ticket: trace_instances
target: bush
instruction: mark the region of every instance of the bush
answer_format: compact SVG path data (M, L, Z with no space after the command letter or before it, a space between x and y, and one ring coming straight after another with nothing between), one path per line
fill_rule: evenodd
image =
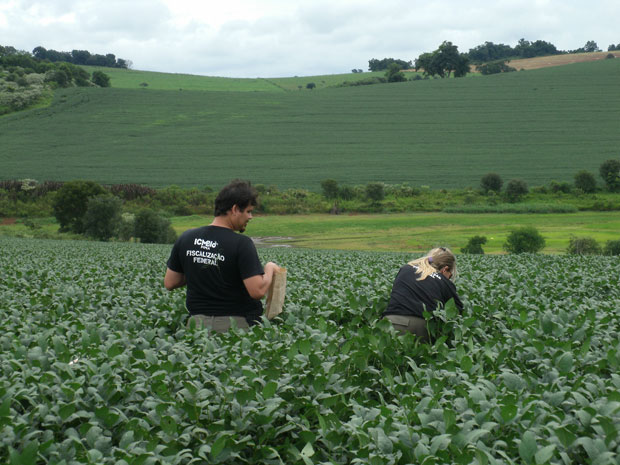
M333 179L326 179L321 181L321 185L323 196L327 199L333 199L337 198L339 193L338 182Z
M59 223L61 232L71 231L80 234L84 232L83 218L87 209L88 200L92 197L105 194L104 188L98 184L92 181L71 181L66 183L57 191L53 205L54 215Z
M475 236L470 238L468 242L465 247L461 248L461 253L468 254L485 254L481 246L487 242L487 238L484 236Z
M504 248L507 252L515 254L526 253L536 253L545 247L545 239L540 234L537 229L531 226L527 226L513 231L508 235L507 240L504 244Z
M507 184L505 193L506 197L509 202L517 202L522 199L522 197L528 193L528 189L527 185L524 180L518 179L512 179Z
M135 215L128 213L122 213L118 229L118 238L123 241L128 241L134 236L135 230Z
M106 74L101 71L94 71L92 74L92 79L91 79L93 83L100 87L110 87L110 77Z
M102 241L107 241L114 236L117 235L121 221L121 215L122 203L121 199L111 195L99 195L88 199L87 208L83 220L84 232L89 236Z
M498 173L488 173L481 178L481 189L486 193L491 192L500 193L503 183L503 181Z
M596 182L595 178L593 174L585 170L581 170L575 174L574 179L574 183L575 187L581 190L586 193L590 193L595 192L596 188Z
M601 177L604 181L609 191L613 192L620 191L620 160L610 159L601 164L599 171Z
M567 254L580 255L596 255L601 254L601 248L594 238L588 237L584 237L580 238L576 237L571 237L569 241L569 245L567 249Z
M385 187L383 183L377 182L373 182L366 185L365 190L366 197L374 203L378 203L385 198Z
M605 246L603 252L606 255L616 256L620 255L620 240L611 240L607 241Z
M553 180L550 184L550 190L552 193L556 193L560 192L565 193L569 193L572 191L572 187L570 183L566 182L560 182Z
M172 243L176 238L176 234L171 225L168 219L160 217L155 211L148 209L143 209L135 216L134 227L134 236L144 243Z
M352 200L356 197L356 193L354 188L353 187L348 185L345 185L339 188L339 192L338 194L341 199L346 200Z

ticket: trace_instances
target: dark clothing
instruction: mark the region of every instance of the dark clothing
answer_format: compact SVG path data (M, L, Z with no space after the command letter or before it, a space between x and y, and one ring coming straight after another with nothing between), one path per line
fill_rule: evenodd
M259 319L263 311L262 302L251 298L243 282L244 279L265 273L252 240L248 237L237 233L230 229L216 226L206 226L185 231L177 240L173 247L167 266L173 271L185 274L187 285L186 307L192 315L198 314L212 316L244 316L251 325Z
M463 305L457 293L454 283L438 272L433 273L423 280L417 280L420 276L416 267L407 264L400 269L395 279L388 305L382 316L395 315L413 316L424 319L423 313L425 309L430 313L440 304L444 304L453 298L456 306L461 312Z

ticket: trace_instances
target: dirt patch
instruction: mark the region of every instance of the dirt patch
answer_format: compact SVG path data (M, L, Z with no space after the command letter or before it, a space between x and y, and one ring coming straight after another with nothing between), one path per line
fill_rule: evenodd
M617 58L620 58L620 51L613 51L609 52L599 52L559 55L541 57L537 57L526 59L513 60L507 63L510 66L518 70L524 69L525 70L538 69L547 67L567 65L568 64L583 62L588 62L606 59L607 55L611 53Z
M0 226L11 225L15 224L16 222L16 218L3 218L1 219L0 220Z
M286 242L295 240L293 237L271 236L265 237L252 237L253 242L257 248L271 248L282 247L287 248L292 247L292 244Z

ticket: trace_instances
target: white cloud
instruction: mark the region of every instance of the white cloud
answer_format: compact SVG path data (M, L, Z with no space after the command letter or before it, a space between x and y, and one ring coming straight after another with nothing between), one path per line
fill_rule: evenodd
M443 40L451 40L463 52L486 41L515 45L519 38L548 40L561 49L573 49L583 46L587 40L595 40L602 49L620 41L615 20L620 14L620 2L608 0L586 3L574 0L471 0L465 3L454 0L350 0L301 2L293 0L231 0L217 3L200 0L112 0L105 2L90 0L5 0L0 5L0 35L3 44L30 51L38 45L57 50L87 49L93 53L110 53L133 61L135 69L246 77L269 77L347 72L352 68L367 68L368 59L388 57L413 60L422 52L434 50Z

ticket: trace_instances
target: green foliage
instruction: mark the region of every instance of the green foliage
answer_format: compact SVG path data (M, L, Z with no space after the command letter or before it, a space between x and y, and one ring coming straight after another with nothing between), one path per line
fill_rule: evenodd
M574 179L574 183L575 187L581 190L586 193L591 193L596 191L596 181L594 175L590 172L586 170L581 170L575 174Z
M470 238L467 243L465 247L461 248L461 253L466 254L484 254L484 250L481 246L487 242L487 238L484 236L475 236Z
M387 70L394 65L400 70L408 69L412 67L412 62L399 59L390 58L386 58L379 60L374 58L369 60L369 71L383 71Z
M507 183L505 191L505 196L509 202L517 202L521 200L529 191L529 190L525 181L521 179L512 179Z
M620 191L620 160L614 159L609 159L602 163L599 169L600 176L604 181L609 191L614 192Z
M501 73L512 72L516 71L516 69L506 64L506 60L498 60L500 61L489 62L481 65L477 67L477 70L483 75L497 74Z
M381 201L385 198L385 187L383 183L377 182L373 182L367 184L365 188L365 193L366 197L374 203L377 203Z
M432 345L418 344L413 336L398 336L386 320L379 320L398 268L410 258L409 254L348 253L295 250L261 250L261 258L283 264L289 270L284 314L242 333L235 331L221 335L185 328L184 291L165 292L161 280L170 246L0 239L3 256L0 291L6 304L0 339L0 423L3 433L0 463L248 463L419 464L522 463L615 463L620 420L618 388L620 315L610 310L620 298L618 259L607 257L536 256L459 256L460 279L456 284L466 304L462 317L449 305L435 312L430 324L438 342Z
M101 71L94 71L92 74L92 82L96 85L100 87L110 87L110 77L106 74Z
M2 176L12 178L31 177L50 180L95 179L105 184L138 183L159 187L174 184L184 187L210 185L216 190L238 175L239 167L261 160L251 171L254 183L320 191L320 181L329 177L350 185L381 181L392 184L430 185L433 189L478 186L482 175L497 168L501 156L502 171L531 185L547 185L553 179L570 182L579 169L597 172L600 164L620 146L620 135L615 126L618 102L607 97L615 94L620 60L601 60L564 67L501 75L501 79L428 80L391 86L363 86L352 88L325 88L317 78L315 92L299 92L296 85L308 83L308 77L280 81L232 80L152 73L148 75L109 68L113 87L103 92L95 87L56 89L52 106L28 113L27 119L16 116L3 119L3 144ZM88 141L88 163L75 163L86 156L82 144L68 144L64 130L68 127ZM427 164L429 155L441 154L442 163ZM352 75L342 75L334 84L350 79ZM109 150L121 141L125 150ZM588 118L576 120L571 116L588 113ZM491 131L494 144L483 143ZM233 89L262 91L256 92L224 92ZM117 79L126 83L127 88L117 88ZM149 82L148 89L139 88L139 82ZM205 136L209 139L209 151L204 151ZM171 156L182 145L180 158ZM295 83L294 91L286 91L290 83ZM93 115L97 115L97 124L91 124ZM216 88L222 92L202 92ZM583 99L573 99L577 92ZM195 90L184 89L191 84Z
M338 182L333 179L326 179L321 182L321 187L323 196L327 199L334 199L338 197L339 193Z
M84 231L86 235L102 241L107 241L118 234L122 219L122 200L112 195L107 194L105 195L100 195L88 198L87 208L83 218Z
M415 65L416 70L424 69L424 75L437 76L443 78L450 77L453 72L455 77L462 77L470 72L469 59L466 54L459 54L458 47L448 41L444 41L434 52L421 54L416 60Z
M89 199L98 195L105 194L105 190L98 184L92 181L82 181L78 180L65 183L56 193L53 206L54 215L60 225L61 231L70 231L80 234L84 232L84 225L83 221L88 205Z
M512 254L531 253L535 253L541 250L545 247L545 239L534 226L527 226L512 231L508 236L503 249Z
M176 238L176 234L172 228L169 220L158 215L155 211L148 209L143 209L135 215L134 224L134 236L143 243L170 243L174 242Z
M571 237L569 240L569 244L567 248L567 253L575 255L600 255L602 251L601 247L594 238L590 237Z
M336 87L350 87L370 85L386 83L387 81L385 77L377 76L373 76L354 81L345 81Z
M503 181L500 175L496 173L488 173L482 177L480 183L481 189L486 193L491 192L500 193L503 183Z
M394 82L403 82L407 80L399 65L395 63L391 63L388 67L387 72L386 70L385 76L386 80L391 83Z
M122 213L118 227L118 238L122 241L128 241L134 236L135 232L135 215L130 213Z
M572 187L573 187L570 183L566 182L560 182L553 180L552 180L550 184L549 189L552 193L556 193L560 192L565 193L569 193L572 191Z
M606 255L616 256L620 255L620 240L610 240L606 242L603 252Z

